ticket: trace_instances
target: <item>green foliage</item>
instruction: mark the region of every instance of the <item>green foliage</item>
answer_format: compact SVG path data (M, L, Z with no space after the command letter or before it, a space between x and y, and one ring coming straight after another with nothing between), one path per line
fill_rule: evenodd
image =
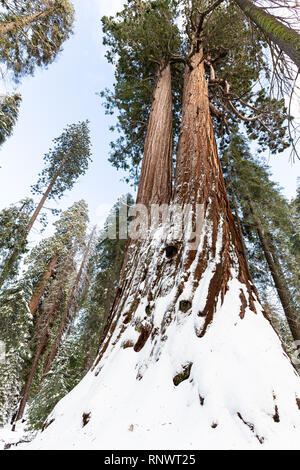
M240 135L236 135L232 139L227 151L222 155L222 163L227 186L227 191L232 204L233 212L235 212L234 199L237 207L237 215L240 219L248 251L248 259L254 279L261 292L265 293L267 286L274 286L270 274L256 229L256 225L249 206L249 197L254 207L255 213L265 237L280 262L280 268L283 274L282 282L289 297L295 311L300 311L299 283L300 279L300 254L295 252L295 236L297 237L296 217L292 216L289 202L282 194L277 184L272 181L269 167L251 156L250 150L244 138Z
M88 220L88 207L85 201L82 200L75 203L68 209L62 213L58 221L54 223L56 229L54 235L41 241L38 245L34 247L24 261L28 267L24 276L32 285L33 291L37 287L47 269L52 258L57 254L58 258L56 272L72 252L74 255L85 247L85 239ZM47 293L50 286L49 284L45 293Z
M32 188L33 192L39 194L43 194L45 190L51 183L55 177L65 159L67 159L57 178L54 185L51 190L48 198L61 198L66 190L70 190L78 178L86 172L90 160L91 162L90 138L88 125L88 121L84 121L77 124L69 125L58 138L54 139L54 146L44 157L44 161L46 166L41 173L38 182Z
M136 183L138 179L148 121L158 69L170 63L171 57L180 52L181 43L179 30L175 23L177 15L177 1L158 0L154 1L146 0L128 0L123 10L114 17L102 17L104 38L103 42L107 49L106 57L109 63L115 64L115 82L113 91L106 90L100 94L105 100L105 106L107 114L117 113L118 124L110 129L120 132L120 137L111 144L110 162L118 168L126 170L129 174L129 178ZM177 64L173 64L173 78L174 127L176 135L179 128L179 114L182 83L181 78L183 67Z
M283 99L270 99L268 92L270 84L271 71L267 58L267 44L263 35L245 20L243 12L232 2L224 2L203 17L204 12L216 2L204 0L170 2L145 0L141 1L133 0L126 3L123 10L113 18L103 17L104 44L107 49L106 55L108 62L115 65L115 83L112 91L106 90L100 94L105 100L106 113L110 114L117 113L117 124L110 129L120 132L120 137L111 144L110 160L113 165L128 172L128 180L138 183L148 120L152 102L156 73L159 64L171 63L174 121L174 139L175 147L179 135L182 93L184 74L184 63L189 64L190 56L202 47L209 86L210 101L216 110L216 114L212 113L216 135L220 138L221 149L224 150L229 143L229 135L237 132L242 123L250 139L256 141L261 152L268 149L273 153L280 152L287 148L291 142L286 131L289 118ZM180 9L183 13L184 30L178 26L177 16Z
M4 342L6 350L5 361L0 364L0 426L7 424L12 417L18 403L30 357L29 341L32 328L32 319L28 307L28 303L30 296L30 289L20 282L10 288L0 293L0 340Z
M119 217L120 209L123 204L128 207L134 204L132 197L128 194L125 198L121 198L115 205L111 213L106 222L104 230L101 234L95 248L95 253L90 261L89 268L90 284L88 294L84 303L82 315L80 322L81 338L86 353L85 360L87 367L92 363L96 356L99 345L99 340L109 314L114 299L127 241L119 238ZM107 237L107 233L116 222L116 236L114 239Z
M1 0L2 7L0 15L0 62L13 72L15 80L19 80L23 76L28 74L32 75L37 67L46 66L53 62L57 55L62 49L62 45L69 37L72 32L72 28L74 17L74 12L72 4L67 0Z
M287 128L288 112L285 106L283 98L278 100L269 96L268 89L270 85L271 70L267 56L267 44L264 37L260 31L254 29L245 19L243 12L232 2L222 2L209 16L204 19L200 37L204 55L209 85L210 102L216 106L223 118L214 117L214 125L217 135L222 138L226 131L229 137L231 133L236 133L242 123L251 141L256 139L260 152L269 149L271 153L281 152L288 147L290 143L287 134ZM200 12L205 11L207 7L213 5L213 1L198 0L192 8L188 7L186 11L188 35L192 36L195 28L194 24L198 24ZM214 68L215 78L211 76L210 65ZM189 18L194 13L193 24ZM228 145L228 138L222 142ZM256 116L261 116L253 121ZM233 103L233 108L229 102Z
M12 133L18 117L19 110L20 104L22 99L20 94L16 94L12 95L4 95L0 96L0 145L2 145L5 141Z
M53 363L52 368L45 377L39 390L32 401L29 409L27 430L37 430L41 429L48 416L59 400L69 393L79 382L82 378L85 372L83 361L84 355L78 334L74 334L66 339Z
M43 367L52 342L55 338L57 327L60 321L60 308L56 311L56 315L51 323L51 329L49 330L48 345L44 352L32 387L28 418L28 430L36 430L41 428L47 417L58 401L66 395L81 379L90 367L98 352L100 336L102 332L113 301L126 244L126 240L120 240L118 236L119 230L118 225L120 209L123 204L129 206L133 204L133 199L128 195L125 200L121 199L116 203L94 248L94 254L90 259L86 275L88 282L84 282L85 288L81 289L81 294L77 299L77 307L81 311L78 319L72 327L67 328L59 351L51 366L51 370L44 376ZM48 289L48 293L44 303L60 295L57 290L68 276L62 271L62 277L57 270L54 280ZM107 236L108 232L115 223L115 214L117 222L116 238L112 239ZM41 327L44 321L38 320L36 325ZM35 257L40 256L35 251ZM39 319L44 319L42 314ZM39 336L38 330L35 337ZM58 226L63 227L62 223Z
M30 199L21 200L18 205L13 205L8 208L3 209L0 213L0 270L2 271L1 275L8 279L12 278L16 274L18 266L18 259L12 259L10 264L7 266L7 261L10 257L11 253L16 250L20 253L24 253L26 250L26 239L24 239L25 232L33 210L33 201Z

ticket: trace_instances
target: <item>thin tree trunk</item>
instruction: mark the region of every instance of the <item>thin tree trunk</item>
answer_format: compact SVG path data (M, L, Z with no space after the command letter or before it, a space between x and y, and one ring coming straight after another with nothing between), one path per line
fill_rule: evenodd
M255 5L253 1L247 0L234 0L235 2L263 33L284 52L291 58L298 68L300 68L300 36L298 32L282 23L277 19L262 8Z
M27 229L27 235L28 235L32 228L39 214L50 194L56 182L62 171L64 166L68 159L70 155L70 151L69 151L61 163L57 171L51 181L47 189L42 197L40 201L29 222Z
M138 204L157 204L167 203L170 201L172 189L172 104L171 81L171 75L170 64L163 68L161 66L158 71L156 85L148 125L144 149L144 153L140 180L138 188L137 201Z
M50 353L45 364L44 369L44 374L48 373L60 347L62 337L66 327L70 313L70 311L75 302L78 291L80 281L87 262L94 237L95 229L91 233L87 247L86 247L82 261L69 297L66 308L65 308L55 340Z
M58 255L54 255L50 261L47 270L44 274L42 279L37 288L31 300L30 305L30 311L32 315L34 315L37 309L42 296L45 290L49 280L51 277L58 260Z
M256 228L264 253L268 265L274 282L277 293L282 305L293 338L296 342L300 340L300 326L297 320L297 316L290 301L287 291L286 282L277 256L275 251L268 242L258 218L256 215L252 201L250 197L248 197L249 206Z

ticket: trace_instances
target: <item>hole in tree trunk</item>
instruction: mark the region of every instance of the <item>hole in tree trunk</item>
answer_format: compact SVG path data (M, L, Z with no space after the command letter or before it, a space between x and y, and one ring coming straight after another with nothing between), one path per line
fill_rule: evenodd
M168 246L167 246L165 250L166 256L169 260L170 259L176 256L178 252L178 251L177 247L176 247L172 245Z
M191 302L186 300L182 300L181 302L180 300L179 307L180 311L184 312L184 313L191 309L192 304L191 303Z
M152 309L151 305L149 304L148 304L145 309L145 311L147 315L151 315Z

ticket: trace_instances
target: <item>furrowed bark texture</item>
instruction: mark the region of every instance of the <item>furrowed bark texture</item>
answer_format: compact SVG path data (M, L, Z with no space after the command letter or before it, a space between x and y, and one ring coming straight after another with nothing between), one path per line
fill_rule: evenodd
M49 326L54 314L60 299L58 298L56 302L53 302L52 306L48 308L45 314L46 319L45 324L43 327L42 333L38 343L37 349L34 358L30 371L28 375L22 396L15 422L12 429L14 430L16 422L22 419L29 396L34 376L38 366L39 361L45 350L48 342Z
M136 203L141 204L169 203L172 189L172 105L171 82L171 75L170 64L163 68L159 68L157 75L157 80L147 129L141 173Z
M254 5L253 1L247 0L235 0L235 2L254 23L264 34L294 61L298 68L300 68L300 36L298 32L293 29L286 26L270 14L262 9Z

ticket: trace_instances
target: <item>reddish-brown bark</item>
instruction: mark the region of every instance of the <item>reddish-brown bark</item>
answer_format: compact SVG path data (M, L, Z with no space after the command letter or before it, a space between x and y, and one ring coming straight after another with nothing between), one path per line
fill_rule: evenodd
M257 294L253 286L245 257L244 248L232 214L227 196L221 165L218 155L213 126L209 108L208 86L206 80L201 50L192 56L190 67L186 66L185 77L181 133L179 138L174 189L174 201L178 204L203 204L204 218L212 222L212 245L209 249L214 257L216 253L217 228L221 225L223 230L221 255L210 283L205 310L198 313L207 319L199 336L204 334L209 324L212 320L217 301L220 293L223 300L227 288L227 284L230 278L230 270L232 266L232 255L230 255L230 247L234 248L239 267L239 279L246 285L249 295L248 303L251 309L255 312L253 293ZM196 251L191 251L185 261L186 272L195 258ZM206 266L204 262L202 267L195 272L195 283L200 280ZM207 259L209 254L206 243L200 260Z
M150 115L148 123L140 180L138 189L137 200L137 204L156 204L169 203L172 190L172 104L171 81L171 73L170 64L164 68L159 68L157 78Z
M39 361L45 350L47 346L48 340L49 330L49 326L59 302L60 298L58 297L55 302L50 305L44 313L42 318L46 320L41 333L38 345L31 368L25 385L15 422L22 419L28 399L30 392L35 372L36 372ZM13 429L13 431L15 427L15 423Z
M170 313L166 312L161 329L163 337L179 298L184 291L186 280L191 281L190 268L197 255L197 264L192 276L193 288L196 289L208 265L208 261L216 263L210 282L205 306L198 314L202 324L196 335L203 337L213 319L218 300L222 302L228 289L228 283L231 278L231 271L233 267L238 269L238 278L245 287L247 294L240 297L241 301L240 317L244 318L247 306L255 313L255 301L257 294L249 272L241 239L233 218L226 193L225 184L219 159L209 107L208 91L201 51L192 57L190 65L186 67L183 100L182 124L178 147L174 192L171 204L179 206L190 205L195 210L197 204L202 204L204 209L204 219L212 226L212 233L205 233L202 249L187 250L184 242L174 242L174 255L167 257L164 244L154 253L146 248L144 240L138 240L128 246L120 278L119 288L102 339L102 345L95 366L99 363L108 349L111 339L117 327L119 332L112 346L118 342L128 325L136 324L135 314L141 298L148 298L149 306L145 319L139 325L140 336L133 348L138 352L147 341L154 338L157 332L152 330L151 321L151 300L164 295L169 291L163 284L165 278L178 278L178 273L183 273L180 282L175 281L176 293L172 302L173 307L169 306ZM218 231L222 233L221 247L217 246ZM158 265L153 265L152 256L156 256L160 260ZM191 299L184 299L184 305L191 305ZM143 282L142 292L140 286Z
M58 260L58 256L54 255L50 261L47 270L44 274L42 279L37 288L31 300L30 305L30 311L32 315L34 315L37 309L43 294L52 275L55 267Z

